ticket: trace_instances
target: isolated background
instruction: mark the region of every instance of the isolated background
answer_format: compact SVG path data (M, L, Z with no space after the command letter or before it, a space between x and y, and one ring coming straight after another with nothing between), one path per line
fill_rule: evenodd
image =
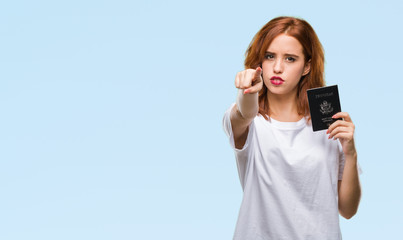
M402 1L228 1L70 1L17 1L0 2L0 239L10 240L19 239L142 239L231 239L242 197L234 156L221 125L223 113L235 99L236 90L233 85L236 72L243 70L244 52L255 33L269 20L280 15L303 17L314 27L325 49L327 85L339 84L342 109L350 113L356 125L356 142L363 171L362 179L363 197L358 214L351 220L340 220L344 239L402 239L403 214L402 173L402 73L403 59L401 22Z

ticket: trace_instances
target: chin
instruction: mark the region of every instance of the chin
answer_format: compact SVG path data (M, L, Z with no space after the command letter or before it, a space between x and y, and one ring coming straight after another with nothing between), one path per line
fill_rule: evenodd
M269 86L267 89L269 94L278 95L286 95L295 94L297 93L296 89L293 89L291 90L282 86Z
M269 90L267 91L273 94L284 94L286 92L284 88L280 86L270 86L266 88Z

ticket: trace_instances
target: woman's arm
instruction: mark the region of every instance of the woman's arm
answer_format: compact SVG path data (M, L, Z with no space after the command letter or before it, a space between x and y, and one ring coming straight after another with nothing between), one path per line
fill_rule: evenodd
M361 195L361 190L358 173L357 160L357 155L353 156L345 156L345 163L343 175L343 179L338 181L338 190L339 200L338 204L340 213L344 218L349 219L355 215L358 209L359 204Z
M357 154L354 142L354 133L355 127L348 113L341 112L334 115L333 118L344 118L344 121L338 120L330 126L327 132L329 134L329 138L339 139L342 146L345 158L345 163L343 173L343 178L338 183L338 192L339 200L338 204L340 213L344 218L349 219L355 215L358 209L361 196L361 188L359 178L357 159Z
M235 86L239 89L235 106L231 110L230 119L234 136L235 147L238 149L242 149L246 141L248 133L248 128L250 124L254 118L257 114L259 109L258 102L258 93L263 86L263 82L261 76L261 69L259 66L256 70L252 69L248 69L241 72L237 73L235 81Z

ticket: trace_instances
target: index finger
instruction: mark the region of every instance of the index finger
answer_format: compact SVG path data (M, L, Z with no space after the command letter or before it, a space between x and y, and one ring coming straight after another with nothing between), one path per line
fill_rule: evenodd
M259 79L261 76L262 70L260 66L258 67L257 67L255 72L254 79Z
M331 117L334 118L344 118L342 119L348 122L352 122L352 120L350 116L347 112L339 112L337 113Z

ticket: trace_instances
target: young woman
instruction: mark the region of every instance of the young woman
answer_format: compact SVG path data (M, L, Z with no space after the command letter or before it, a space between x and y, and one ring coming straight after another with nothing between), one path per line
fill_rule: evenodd
M234 239L246 240L269 239L277 240L284 239L296 240L301 239L340 240L339 213L348 220L357 212L361 193L358 170L357 155L354 142L354 125L348 113L342 112L335 114L332 118L344 118L335 122L325 131L313 132L310 120L306 89L324 86L324 56L322 47L316 34L310 25L305 20L289 17L278 17L267 23L255 36L246 52L245 70L236 74L235 87L239 89L236 101L225 114L223 119L224 129L230 139L230 143L235 152L239 175L244 194L234 235Z

